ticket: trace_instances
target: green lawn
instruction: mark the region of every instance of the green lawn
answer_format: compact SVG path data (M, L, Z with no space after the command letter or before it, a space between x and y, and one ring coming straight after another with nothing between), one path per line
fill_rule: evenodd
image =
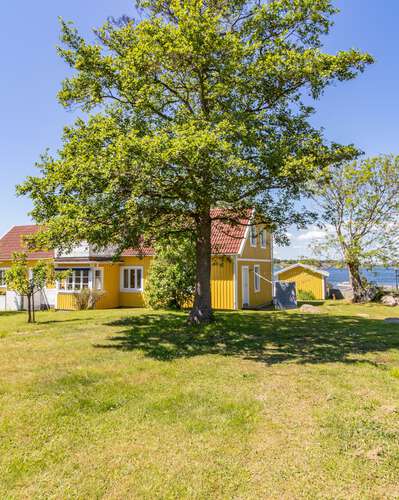
M215 323L202 330L186 326L184 314L158 313L142 310L91 311L71 313L51 312L38 314L38 325L25 325L25 314L0 314L0 498L120 498L258 499L263 498L399 498L399 325L383 323L382 318L399 315L399 310L376 305L354 306L329 302L322 307L322 315L276 312L217 313Z

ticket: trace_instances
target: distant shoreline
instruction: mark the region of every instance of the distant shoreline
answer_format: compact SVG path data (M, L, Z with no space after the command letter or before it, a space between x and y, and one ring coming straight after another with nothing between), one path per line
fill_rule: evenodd
M361 273L370 283L374 283L379 286L391 289L399 290L399 269L395 267L375 266L370 269L365 268L361 269ZM348 282L349 282L349 275L348 270L344 267L324 266L321 268L329 273L328 282L335 286ZM274 272L283 268L286 267L287 262L274 264Z

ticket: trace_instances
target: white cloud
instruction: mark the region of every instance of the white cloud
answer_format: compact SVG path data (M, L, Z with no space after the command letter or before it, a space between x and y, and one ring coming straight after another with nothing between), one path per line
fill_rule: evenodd
M307 241L311 240L324 238L327 234L327 232L323 230L319 230L315 229L314 230L310 230L302 233L300 234L299 235L297 239L300 241Z
M307 231L300 233L297 238L298 241L306 241L317 240L325 238L328 234L334 233L334 229L332 225L328 225L325 229L320 229L316 227L312 227Z

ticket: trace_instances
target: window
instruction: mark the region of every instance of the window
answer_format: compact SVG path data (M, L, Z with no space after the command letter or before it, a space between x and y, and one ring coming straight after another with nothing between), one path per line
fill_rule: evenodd
M6 282L5 277L6 269L0 269L0 287L6 287Z
M254 291L256 292L260 292L260 267L259 265L255 265L254 268Z
M260 236L260 242L261 248L266 248L267 241L266 237L267 238L266 230L264 229L262 229L259 236Z
M143 267L122 267L121 286L122 291L143 291Z
M255 226L251 226L250 239L250 243L252 247L256 247L257 243L257 233L256 228Z
M90 270L88 269L72 269L72 271L68 278L62 282L61 282L59 286L60 290L71 291L79 291L85 288L89 288Z
M93 289L96 290L102 290L104 285L103 273L103 269L95 269L94 272Z

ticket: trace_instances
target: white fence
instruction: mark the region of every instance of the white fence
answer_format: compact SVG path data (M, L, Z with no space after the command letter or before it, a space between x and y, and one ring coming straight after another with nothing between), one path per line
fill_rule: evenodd
M11 291L7 291L5 295L0 295L0 311L17 311L27 309L27 297L22 298L16 293ZM57 295L57 289L50 289L35 293L34 302L35 310L51 308L55 307L56 303Z

